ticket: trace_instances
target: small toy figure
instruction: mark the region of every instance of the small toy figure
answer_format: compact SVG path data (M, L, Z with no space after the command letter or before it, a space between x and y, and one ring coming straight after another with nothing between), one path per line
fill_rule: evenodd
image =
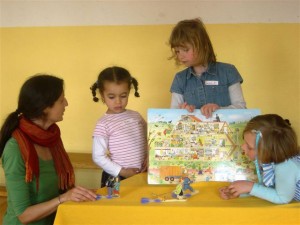
M109 176L107 180L105 185L106 185L108 193L108 196L115 197L119 197L120 193L120 179L119 177Z
M214 121L219 122L220 122L220 116L219 118L218 114L216 114L216 120Z
M181 180L179 184L178 184L173 192L175 195L176 193L176 197L179 199L182 199L183 197L183 183Z
M187 200L188 199L178 199L175 195L175 197L173 196L174 192L170 192L172 193L166 193L157 195L152 193L152 196L155 198L149 198L145 197L141 198L141 202L142 204L151 203L155 203L172 202L183 202Z
M106 185L108 193L108 196L112 196L113 194L113 190L115 181L115 177L111 176L109 176L108 180L107 180L105 185Z
M190 179L188 177L184 177L188 179L186 179L180 180L180 182L176 187L174 191L161 194L156 194L152 193L152 198L149 198L145 197L141 198L141 203L143 204L150 203L154 203L173 202L184 202L188 200L188 198L192 197L194 195L198 194L199 192L198 190L194 190L189 184L192 183ZM190 190L187 192L185 192L185 190Z
M113 190L113 195L115 196L119 196L120 194L120 178L119 177L115 177L114 179Z
M184 191L187 190L191 190L189 191L194 192L194 189L189 185L193 182L187 177L186 176L183 180L183 186L182 190Z
M181 199L185 198L190 197L190 196L198 193L198 191L196 191L189 185L193 182L187 177L183 177L185 178L181 179L179 184L178 184L173 192L176 195L173 197L178 197L176 198ZM185 191L187 190L191 191L188 193Z

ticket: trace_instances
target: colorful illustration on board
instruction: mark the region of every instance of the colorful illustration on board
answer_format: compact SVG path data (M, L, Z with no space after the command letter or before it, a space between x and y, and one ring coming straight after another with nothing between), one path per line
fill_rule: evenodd
M149 156L148 184L178 184L183 177L189 177L193 182L206 181L223 181L246 180L256 180L255 168L254 163L249 161L243 153L241 146L243 142L242 132L247 122L255 116L260 114L260 110L256 109L235 109L217 110L210 119L206 119L198 109L191 113L184 109L148 109L148 134Z

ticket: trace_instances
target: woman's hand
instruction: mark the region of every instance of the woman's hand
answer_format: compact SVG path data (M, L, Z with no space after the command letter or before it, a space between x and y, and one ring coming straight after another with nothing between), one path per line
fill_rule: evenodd
M96 199L96 194L92 191L88 189L78 186L75 187L60 195L48 201L33 205L30 206L26 208L26 209L22 214L18 215L18 218L22 224L27 224L32 222L37 221L47 216L56 211L59 204L64 202L71 201L79 202L86 201L95 201Z
M82 202L83 201L95 201L96 199L96 194L92 191L88 189L84 188L80 186L77 186L69 190L65 193L60 195L59 198L61 203L68 201Z
M202 114L207 118L210 118L211 117L213 112L220 108L219 105L212 103L208 103L210 104L207 104L201 107L201 109L200 109Z

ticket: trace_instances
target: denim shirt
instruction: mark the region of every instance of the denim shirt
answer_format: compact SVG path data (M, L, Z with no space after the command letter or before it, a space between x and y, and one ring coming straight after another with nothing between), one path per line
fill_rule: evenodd
M189 105L193 105L197 108L200 108L204 105L210 103L214 103L222 107L225 107L231 104L228 87L238 82L242 83L243 79L234 65L219 62L208 64L208 69L200 76L195 75L191 66L182 71L176 74L171 87L170 91L173 93L177 93L183 95L184 99Z

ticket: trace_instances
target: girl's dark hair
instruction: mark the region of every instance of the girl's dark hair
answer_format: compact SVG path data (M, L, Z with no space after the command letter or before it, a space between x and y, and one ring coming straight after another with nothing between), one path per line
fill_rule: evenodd
M186 47L186 44L190 44L193 48L198 57L198 62L202 65L206 66L208 63L212 63L216 62L216 56L214 52L213 46L210 40L209 36L203 23L199 18L188 20L183 20L177 23L177 25L173 29L169 39L169 44L172 51L172 55L169 59L175 58L176 64L180 64L175 51L175 47Z
M257 157L260 162L265 163L272 163L270 162L279 163L283 162L286 160L300 154L300 151L298 146L296 134L289 121L284 119L278 115L274 114L267 114L263 115L260 115L253 118L248 122L243 132L243 134L250 132L254 133L261 132L262 135L258 143L257 152Z
M116 84L122 83L124 82L128 84L129 91L133 86L135 90L134 96L135 94L135 97L140 97L139 93L138 92L138 81L133 77L130 74L127 70L121 67L113 66L114 67L109 67L100 72L97 82L94 83L90 88L92 92L93 98L94 101L98 103L99 99L96 95L96 90L99 89L100 94L102 94L104 90L104 84L106 81L113 82L118 83Z
M43 74L36 74L28 79L22 86L19 94L18 105L17 110L9 114L6 119L1 128L0 133L0 157L1 157L6 143L11 136L14 130L18 127L19 123L19 116L21 115L30 120L45 117L44 110L48 107L52 107L57 100L63 92L64 81L61 79L51 75Z

